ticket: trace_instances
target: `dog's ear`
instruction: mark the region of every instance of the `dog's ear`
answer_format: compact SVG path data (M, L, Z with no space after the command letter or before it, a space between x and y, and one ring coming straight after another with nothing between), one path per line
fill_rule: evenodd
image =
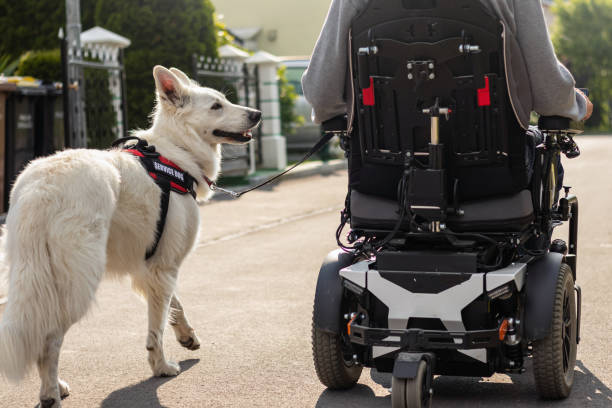
M170 71L164 67L159 65L154 67L153 72L153 77L154 75L157 90L161 99L178 106L183 104L184 88L180 80Z
M191 81L187 75L182 71L174 67L171 67L170 70L178 79L182 81L184 85L189 86L191 85Z

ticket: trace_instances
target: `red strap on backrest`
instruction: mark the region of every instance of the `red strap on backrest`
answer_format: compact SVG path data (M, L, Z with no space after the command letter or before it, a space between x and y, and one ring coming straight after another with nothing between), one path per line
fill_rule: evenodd
M490 86L489 77L485 75L485 88L478 89L477 92L478 105L479 107L490 106L491 104Z
M370 87L362 90L363 100L363 105L366 106L375 106L375 102L374 81L372 77L370 77Z

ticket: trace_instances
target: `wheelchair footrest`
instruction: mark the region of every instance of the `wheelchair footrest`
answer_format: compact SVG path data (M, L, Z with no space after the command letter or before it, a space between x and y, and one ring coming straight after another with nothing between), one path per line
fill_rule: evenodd
M458 332L412 329L401 330L391 329L372 328L355 324L351 324L350 341L356 344L368 346L395 347L403 349L412 350L449 349L455 350L462 349L477 349L493 347L497 346L500 342L498 329Z

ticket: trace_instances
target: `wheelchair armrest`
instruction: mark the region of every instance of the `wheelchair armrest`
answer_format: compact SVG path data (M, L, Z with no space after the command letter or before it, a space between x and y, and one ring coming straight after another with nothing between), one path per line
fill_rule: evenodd
M338 133L343 132L347 130L347 115L339 115L322 123L322 128L323 132L328 133Z
M559 116L540 116L538 123L538 128L545 132L559 132L569 134L579 134L583 133L585 128L584 121L575 121L568 118L563 117Z
M562 131L570 129L570 125L571 119L559 116L541 116L538 121L538 128L543 131Z

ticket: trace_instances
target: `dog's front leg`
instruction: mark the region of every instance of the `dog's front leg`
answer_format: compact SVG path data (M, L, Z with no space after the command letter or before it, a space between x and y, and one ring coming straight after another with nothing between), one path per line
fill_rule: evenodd
M173 294L170 305L170 312L169 323L173 328L178 342L184 347L190 350L196 350L200 348L200 341L184 313L184 310L182 305L176 294Z
M175 376L179 374L180 368L177 363L166 361L163 350L163 334L166 323L170 301L174 290L174 284L176 276L176 271L165 274L160 271L156 271L154 282L148 282L147 299L148 304L149 326L146 347L149 353L148 360L155 376Z

